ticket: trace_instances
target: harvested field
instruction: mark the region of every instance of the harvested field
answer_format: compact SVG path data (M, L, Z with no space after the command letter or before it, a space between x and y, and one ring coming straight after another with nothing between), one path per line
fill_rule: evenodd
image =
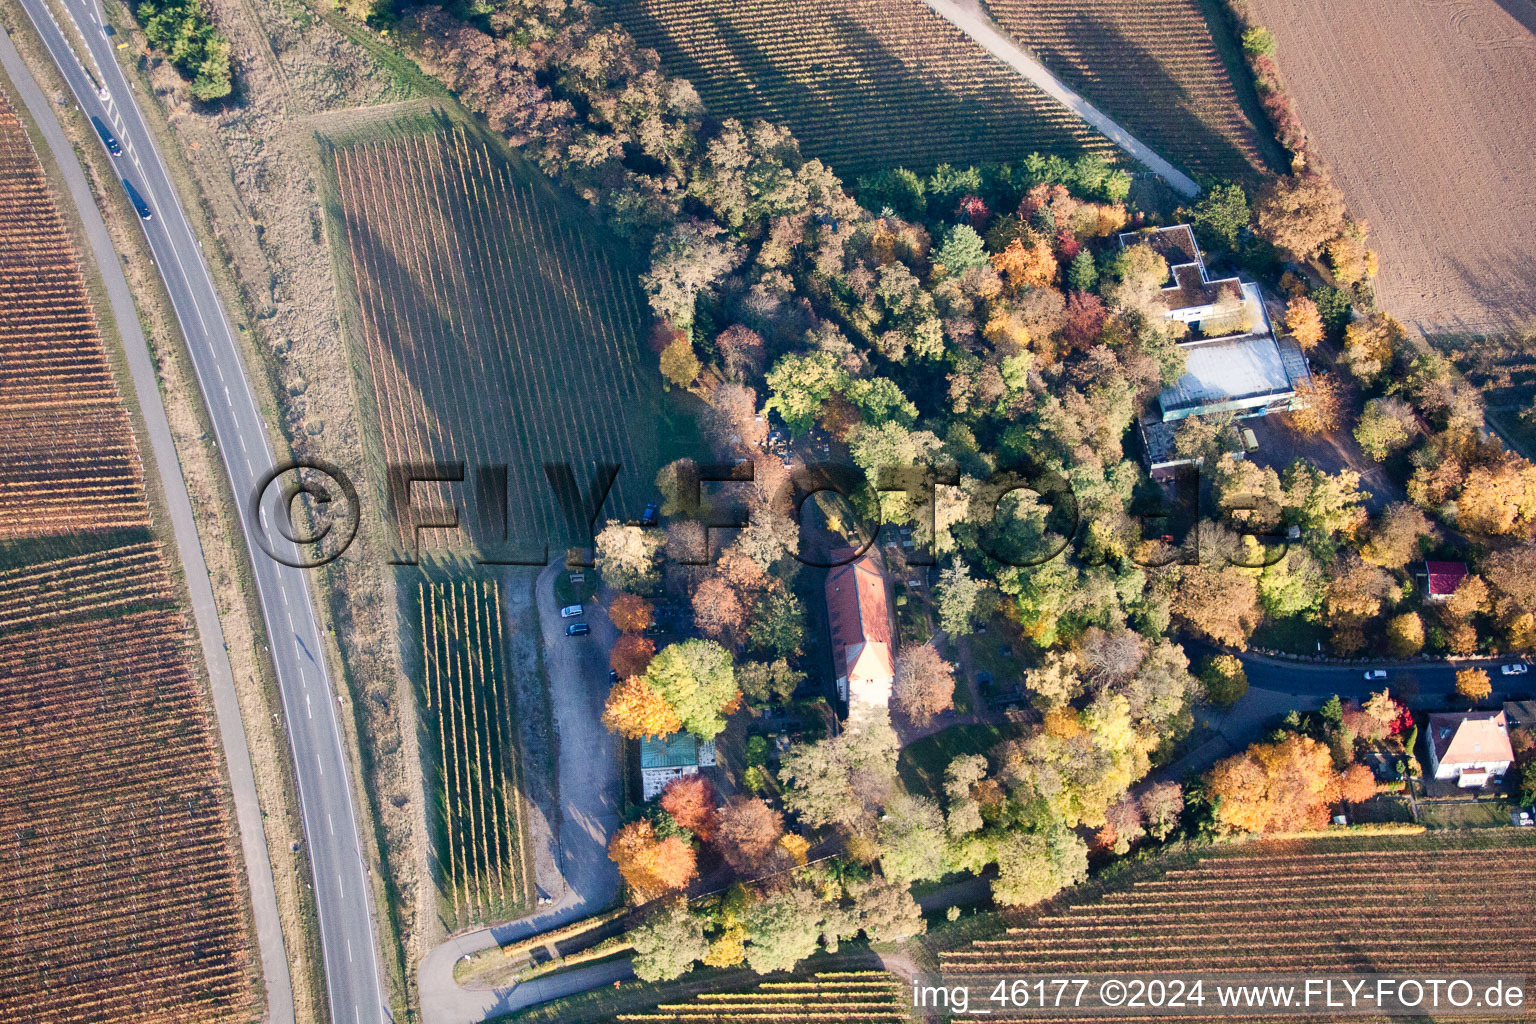
M1239 95L1198 0L985 0L986 11L1009 33L1066 82L1174 164L1191 173L1244 179L1262 167L1260 133L1243 109Z
M998 61L917 0L850 0L832 5L811 0L638 0L630 2L607 1L611 12L643 46L657 49L666 72L689 79L714 115L771 120L791 127L807 156L819 157L847 177L898 164L925 170L938 164L1017 160L1033 151L1074 156L1090 150L1117 161L1119 151L1106 139Z
M10 1021L95 1022L118 1024L243 1024L255 1015L243 899L229 843L231 831L212 733L201 688L188 669L186 623L169 601L172 587L159 553L151 548L102 552L99 562L136 571L102 574L91 591L34 600L26 616L11 602L0 612L0 729L8 755L0 760L0 936L0 1018ZM80 567L39 566L34 579ZM8 575L0 587L8 595L15 580Z
M17 116L0 94L0 368L0 542L33 537L144 526L148 523L139 453L99 335L71 238L52 200L41 167Z
M1528 913L1530 884L1536 873L1536 836L1507 829L1487 832L1258 842L1211 854L1088 903L1053 908L1002 936L941 954L942 968L951 973L1060 974L1103 972L1335 972L1529 975L1536 964L1536 926ZM1028 1020L1058 1020L1030 1013Z
M1279 60L1316 150L1330 164L1355 216L1368 220L1383 264L1376 288L1383 307L1443 345L1454 346L1461 337L1536 323L1536 139L1536 9L1526 0L1406 0L1396 3L1251 0L1255 18L1272 30L1279 44ZM1536 351L1527 348L1514 356L1515 385L1536 382Z
M457 928L516 919L526 909L530 893L517 751L513 748L514 711L502 629L499 583L488 580L458 580L445 583L418 583L416 591L422 664L418 685L419 716L433 740L423 748L432 757L426 790L434 795L435 816L431 824L447 919Z
M830 1024L897 1024L911 1020L910 997L895 977L883 971L823 972L806 981L764 981L744 991L702 993L689 1002L659 1005L651 1012L618 1014L616 1020L624 1024L800 1024L823 1022Z
M437 498L467 508L477 465L507 465L511 546L522 554L548 539L552 551L567 534L543 464L568 461L584 488L597 461L623 466L603 514L637 516L657 470L656 435L663 415L659 374L642 342L649 332L648 311L624 251L540 182L525 182L482 141L456 129L329 149L339 191L337 243L347 247L341 266L356 307L346 316L366 409L377 415L376 464L464 460L469 474L461 490ZM417 506L432 505L431 487L416 487ZM494 529L475 534L488 549L499 540ZM427 530L424 543L446 543L451 535Z

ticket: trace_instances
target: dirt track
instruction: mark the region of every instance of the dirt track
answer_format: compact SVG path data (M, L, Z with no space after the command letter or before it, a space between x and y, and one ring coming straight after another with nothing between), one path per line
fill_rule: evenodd
M1536 100L1536 3L1531 0L1252 0L1254 13L1276 36L1282 68L1318 153L1330 164L1354 214L1369 221L1383 265L1377 288L1384 308L1429 333L1479 332L1536 322Z

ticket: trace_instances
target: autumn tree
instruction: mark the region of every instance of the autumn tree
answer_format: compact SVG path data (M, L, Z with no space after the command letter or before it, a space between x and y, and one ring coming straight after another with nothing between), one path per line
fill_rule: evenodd
M1344 225L1345 203L1342 195L1328 178L1314 174L1278 176L1259 192L1254 208L1257 229L1262 236L1282 250L1287 256L1298 261L1305 261L1321 249L1326 242L1339 234Z
M609 616L615 627L625 634L641 633L653 623L653 606L651 602L634 594L619 593L611 600L609 608Z
M725 728L724 710L739 698L730 654L717 643L707 640L688 640L665 647L652 659L643 678L646 685L664 700L687 730L704 739L711 739Z
M746 621L746 611L735 591L720 577L712 577L705 580L695 589L692 599L695 625L705 636L728 644L732 643Z
M719 811L715 842L722 856L738 873L747 874L757 871L765 866L769 853L775 848L784 831L784 816L758 797L735 797Z
M1455 679L1455 689L1459 695L1474 703L1485 700L1492 694L1492 687L1489 675L1485 670L1478 668L1468 668L1457 671Z
M1253 576L1235 567L1184 566L1174 588L1173 614L1199 635L1217 643L1242 648L1259 621L1258 588Z
M1290 421L1298 432L1305 436L1318 436L1331 433L1338 429L1342 421L1344 410L1344 391L1333 374L1320 372L1296 385L1294 402L1295 408Z
M1392 366L1395 353L1403 346L1406 336L1403 326L1388 314L1378 312L1355 320L1346 326L1342 362L1355 378L1365 383L1373 382Z
M1257 833L1321 828L1327 825L1330 805L1338 799L1340 781L1327 746L1307 736L1291 734L1276 743L1255 743L1247 750L1218 762L1206 776L1207 790L1213 803L1216 820L1227 829Z
M1229 709L1247 692L1249 684L1241 660L1231 655L1215 655L1207 658L1199 677L1205 688L1208 701L1220 708Z
M1379 398L1367 401L1354 432L1355 438L1367 455L1377 462L1385 461L1409 444L1419 429L1411 406L1397 398Z
M745 256L745 249L722 237L726 233L720 225L689 217L658 234L652 248L650 268L640 277L656 315L686 330L692 323L696 298L701 291L707 290L737 266Z
M634 634L626 634L618 638L609 654L610 667L621 678L643 675L655 651L654 643L647 637Z
M677 897L652 910L641 924L627 933L626 940L635 948L631 964L640 979L653 982L673 979L692 970L695 962L705 957L710 945L704 936L704 920L690 913L686 901Z
M1317 306L1311 299L1304 296L1299 296L1289 300L1284 323L1287 331L1304 352L1311 352L1323 338L1324 328Z
M945 660L931 644L902 649L896 659L892 698L894 705L918 727L926 726L935 715L953 707L954 686L954 666Z
M1492 466L1477 466L1469 472L1456 502L1456 523L1463 529L1481 534L1529 536L1536 525L1536 467L1519 457L1509 457Z
M1168 781L1151 785L1140 795L1139 802L1148 832L1159 841L1166 839L1178 825L1184 810L1185 803L1182 789L1177 782Z
M664 379L671 384L685 388L692 385L702 370L702 364L698 358L691 342L684 336L676 339L667 345L660 355L659 368Z
M665 542L665 535L659 531L609 520L606 526L596 537L596 567L605 584L614 591L651 591L660 581L659 555Z
M1422 650L1425 640L1425 635L1422 620L1418 614L1410 611L1393 617L1387 622L1387 634L1388 649L1394 657L1403 658L1414 656Z
M1375 797L1376 785L1374 774L1367 766L1355 764L1345 769L1341 775L1340 790L1340 799L1348 803L1362 803Z
M1377 518L1374 531L1360 552L1365 560L1388 569L1400 569L1420 556L1420 540L1433 534L1433 526L1421 510L1405 502L1398 502L1388 506Z
M1134 842L1145 834L1143 813L1136 799L1127 794L1109 805L1106 810L1104 825L1095 833L1095 843L1100 847L1121 855L1127 853Z
M691 844L680 835L659 838L650 819L642 819L624 826L616 832L609 845L609 858L617 863L621 874L629 888L631 900L637 904L648 902L665 894L686 887L696 874L696 854Z
M704 775L695 773L677 778L666 785L660 797L660 805L678 825L688 830L705 842L712 841L718 828L718 815L714 787Z
M726 375L738 383L752 379L763 372L765 364L765 344L763 338L755 331L736 323L722 332L715 338L715 345L721 356Z
M613 686L605 704L602 723L610 730L631 739L641 739L675 733L682 727L682 722L672 707L641 677L632 676L623 678Z

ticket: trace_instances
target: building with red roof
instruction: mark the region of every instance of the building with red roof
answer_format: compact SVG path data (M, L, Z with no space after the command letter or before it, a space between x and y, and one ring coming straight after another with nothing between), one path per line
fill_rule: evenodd
M1461 787L1479 787L1502 778L1513 762L1513 754L1505 715L1502 710L1453 714L1431 714L1428 721L1428 747L1433 778L1443 780L1455 779Z
M850 715L861 709L888 709L894 677L895 626L887 576L879 549L873 545L855 559L853 550L845 548L833 552L834 561L850 560L829 570L825 588L834 667L839 697L848 702Z
M1468 568L1465 562L1426 561L1426 600L1433 602L1442 602L1448 599L1468 575Z

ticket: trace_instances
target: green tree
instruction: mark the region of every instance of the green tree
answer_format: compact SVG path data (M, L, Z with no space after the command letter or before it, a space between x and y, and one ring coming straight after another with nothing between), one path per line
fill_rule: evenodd
M713 641L695 639L673 644L663 649L652 659L643 678L647 684L671 706L687 730L704 739L711 739L725 728L723 709L735 699L738 693L730 653Z
M1083 881L1087 875L1087 845L1071 830L1058 825L1043 832L1009 834L997 841L995 857L1000 873L993 883L994 900L1006 906L1031 906L1053 897L1063 889Z
M736 682L748 700L758 704L774 701L788 701L807 674L792 667L786 659L780 658L770 662L760 661L745 661L736 667Z
M817 352L809 355L788 354L779 359L765 377L771 395L766 406L780 415L792 431L804 434L816 420L824 403L843 382L843 374L837 369L837 357L829 352Z
M1086 292L1092 290L1098 282L1098 268L1092 253L1086 249L1082 249L1073 259L1067 271L1067 283L1071 289Z
M810 743L793 743L782 759L778 777L785 786L784 806L812 828L835 824L867 828L875 810L896 785L896 767L899 744L888 718L876 717L851 721L839 735Z
M800 600L785 587L778 585L757 600L751 610L747 627L747 639L753 650L764 653L781 662L800 653L804 635L804 612Z
M906 884L897 884L877 876L868 879L851 881L845 887L852 904L849 910L850 930L856 927L873 943L898 942L921 934L927 929L922 913Z
M670 900L650 913L643 923L629 933L628 938L635 950L631 963L637 976L646 981L670 980L692 970L695 962L706 954L710 945L705 938L703 922L689 912L685 900Z
M1412 408L1405 402L1396 398L1380 398L1367 401L1353 435L1364 452L1377 462L1382 462L1407 446L1418 429Z
M972 633L984 584L974 578L962 562L941 571L939 581L934 588L934 593L940 628L950 637L966 636Z
M907 169L899 167L883 171L876 175L859 180L857 189L860 201L866 208L877 213L887 208L903 218L912 221L921 220L927 209L926 189L923 180Z
M942 244L932 256L933 264L943 267L948 276L957 277L971 269L985 265L990 261L982 238L969 224L951 226L944 232Z
M1203 238L1214 240L1229 249L1236 249L1240 233L1248 227L1252 217L1246 193L1240 184L1233 182L1217 182L1209 186L1202 194L1189 216L1190 222Z
M944 818L937 804L930 800L898 792L885 806L877 831L882 870L886 877L898 882L908 882L938 878L945 873L948 845Z
M1273 57L1277 51L1277 44L1270 30L1261 26L1255 26L1246 30L1242 36L1242 42L1245 52L1252 56L1261 57Z
M747 964L756 972L762 974L791 969L799 962L816 952L825 919L825 905L811 892L800 885L768 896L745 909L741 915L749 944L746 953Z

